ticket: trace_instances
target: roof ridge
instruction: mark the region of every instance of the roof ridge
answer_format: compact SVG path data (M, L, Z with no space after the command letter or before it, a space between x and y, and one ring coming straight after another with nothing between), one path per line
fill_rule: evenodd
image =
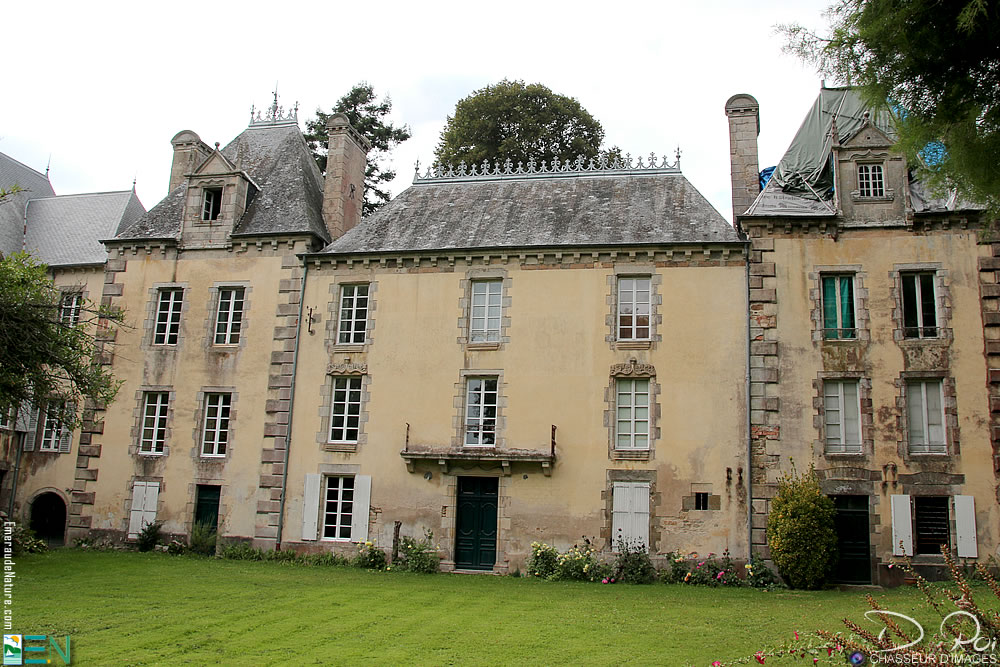
M530 157L526 166L520 160L515 168L510 157L501 162L497 160L491 165L489 160L484 160L481 166L476 163L469 165L463 160L456 166L432 163L421 177L418 162L415 167L413 185L440 182L518 180L542 177L559 177L605 175L639 175L680 174L680 150L678 147L673 164L669 163L666 154L660 160L653 151L648 154L649 164L644 164L641 154L634 165L631 153L608 160L607 153L587 159L582 154L575 159L563 162L556 156L550 165L543 159L540 164Z
M47 181L49 180L47 175L25 164L5 153L0 152L0 155L17 164L33 172L40 177Z
M107 191L97 192L75 193L60 195L55 195L47 197L37 197L32 199L32 201L40 201L58 199L64 199L76 197L86 197L106 195L117 194L127 194L133 192L132 190L124 190L120 191Z

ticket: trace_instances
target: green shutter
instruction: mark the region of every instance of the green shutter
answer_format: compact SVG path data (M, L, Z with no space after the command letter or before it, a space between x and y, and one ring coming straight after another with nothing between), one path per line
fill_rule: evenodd
M842 338L855 338L855 321L854 306L853 283L853 276L840 276L841 322L840 327L842 331L840 333Z
M836 288L837 286L835 277L822 277L823 330L824 329L824 338L838 338L837 307Z

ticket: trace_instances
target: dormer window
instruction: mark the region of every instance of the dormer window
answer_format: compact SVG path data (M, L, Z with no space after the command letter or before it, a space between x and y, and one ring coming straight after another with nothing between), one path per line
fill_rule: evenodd
M213 221L218 219L221 211L222 192L222 188L204 188L203 194L202 220L207 221Z
M858 196L869 198L886 196L884 181L883 164L858 164Z

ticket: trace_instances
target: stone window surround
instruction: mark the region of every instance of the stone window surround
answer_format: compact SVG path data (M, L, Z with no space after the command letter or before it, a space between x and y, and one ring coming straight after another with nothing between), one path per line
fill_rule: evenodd
M712 483L691 483L690 494L682 497L681 511L690 512L709 512L721 510L721 496L713 493ZM703 510L696 509L696 493L708 493L708 508Z
M80 295L81 300L79 308L79 318L76 327L81 324L85 324L84 317L84 312L89 293L86 283L77 283L77 284L55 285L56 288L60 294L60 321L62 317L62 301L67 295L76 294Z
M505 393L506 387L503 377L505 372L501 369L464 369L459 372L460 380L454 386L456 392L453 398L453 406L456 410L456 415L453 419L453 434L451 448L459 450L465 449L478 450L499 450L506 449L506 440L504 436L506 425L505 411L509 400ZM468 379L480 377L497 379L497 409L495 431L495 443L494 447L484 446L473 446L466 449L465 440L465 420Z
M459 331L457 342L471 350L495 350L510 342L509 334L511 305L510 291L512 286L512 279L505 267L472 267L467 270L465 276L459 283L462 293L459 302L459 307L461 314L457 324ZM470 342L472 288L473 282L495 280L502 280L501 309L501 323L500 340L496 342Z
M222 535L226 533L224 523L229 514L231 506L223 500L227 498L226 492L230 485L222 476L209 478L200 476L196 477L188 486L188 496L189 500L186 504L186 514L188 518L185 522L185 527L189 535L195 524L195 514L197 506L197 486L220 486L220 493L218 513L218 523L217 534Z
M814 392L813 405L815 412L813 416L814 426L819 438L814 441L814 453L831 460L865 460L874 454L874 417L871 379L859 371L819 371L813 383ZM857 381L860 410L859 416L861 433L861 452L826 452L824 385L826 381L852 381Z
M366 279L348 274L339 277L335 276L328 287L332 297L328 303L327 310L330 315L326 327L328 352L364 352L373 344L376 320L375 316L377 304L376 298L378 281L371 277ZM368 284L368 306L365 339L364 343L338 344L340 313L340 305L342 293L342 287L346 285L363 285Z
M831 344L847 344L870 341L870 324L869 293L866 286L867 274L861 265L815 265L808 276L810 282L809 295L811 306L810 316L812 324L812 341ZM839 339L828 339L824 337L823 316L822 278L826 275L837 275L854 274L854 302L856 338Z
M884 151L875 151L870 149L862 153L855 153L850 156L853 163L853 171L855 188L851 190L850 195L853 203L881 203L894 201L895 195L895 190L889 187L888 176L889 172L888 163L889 154ZM882 167L881 172L883 195L862 195L860 191L860 172L858 168L863 165Z
M613 482L644 482L649 484L649 500L650 504L649 513L649 540L648 551L650 555L656 554L661 538L661 534L656 514L656 509L662 502L661 494L657 493L657 470L635 470L607 469L605 487L601 491L601 498L604 502L604 523L599 534L605 541L604 551L614 551L613 538Z
M192 226L208 226L217 225L225 221L226 196L230 196L236 185L231 178L215 176L199 177L189 185L189 196L188 203L189 213L188 217ZM203 219L203 210L205 193L210 190L219 191L220 200L219 205L219 215L214 219Z
M197 405L194 415L194 428L192 434L192 440L194 444L192 451L192 458L202 463L223 462L229 459L236 441L235 436L238 412L237 413L238 393L234 386L203 386L196 395ZM205 410L205 403L207 395L213 393L230 393L230 412L226 448L226 453L222 455L202 455L203 445Z
M370 417L367 408L370 402L370 387L371 377L368 372L367 364L355 364L350 362L349 358L345 358L345 362L341 364L332 362L328 365L323 384L320 388L319 393L321 398L319 410L320 428L316 435L316 441L323 451L354 453L361 447L367 444L368 439L365 427ZM330 442L330 428L332 413L333 379L337 377L349 377L360 376L362 380L361 392L361 408L359 416L358 437L356 442Z
M662 389L656 381L656 371L653 365L638 362L634 356L625 363L611 365L609 372L610 380L605 389L605 403L607 407L604 413L604 424L608 432L609 460L651 460L655 455L656 444L662 434L659 424L661 413L661 406L658 400ZM617 440L617 379L649 379L649 449L634 449L620 450L616 448Z
M170 452L170 441L173 429L176 399L176 393L171 385L143 385L135 391L135 402L136 406L133 412L133 424L130 434L130 442L128 448L128 453L135 456L159 458L168 456ZM141 453L141 442L143 427L145 403L145 394L150 393L164 393L168 394L167 422L164 437L163 451L156 453ZM198 441L200 447L200 437Z
M146 305L146 318L143 325L144 333L141 345L143 349L168 350L175 350L180 348L185 338L185 325L190 304L190 288L188 282L155 282L147 291L148 297ZM156 326L160 291L169 289L182 289L181 315L178 332L176 344L153 344Z
M960 434L957 410L956 389L955 381L948 371L938 370L903 371L895 381L898 392L896 399L900 439L897 443L899 455L905 464L914 461L932 461L960 455ZM942 404L944 415L944 426L946 451L942 453L910 453L909 446L908 412L906 403L907 395L907 382L940 380L942 384Z
M252 284L249 280L242 281L236 280L234 281L218 281L213 283L209 290L209 300L207 306L206 330L205 334L209 349L224 352L236 350L240 350L245 347L250 321L249 314L251 303ZM227 288L244 288L242 316L240 334L240 341L236 344L229 344L215 343L215 337L220 299L220 290Z
M892 316L893 326L893 340L900 345L948 345L953 340L954 334L951 324L951 295L948 281L949 273L939 262L913 263L895 264L889 274L893 304ZM938 336L933 338L923 337L905 338L903 331L902 274L914 273L934 272L935 302Z
M653 349L658 342L662 342L662 335L658 333L662 320L661 308L663 300L658 288L662 285L662 274L656 271L655 265L651 263L616 262L611 275L607 277L608 292L605 298L610 311L606 317L608 332L606 340L612 350ZM650 340L618 340L618 283L620 278L641 277L650 276Z

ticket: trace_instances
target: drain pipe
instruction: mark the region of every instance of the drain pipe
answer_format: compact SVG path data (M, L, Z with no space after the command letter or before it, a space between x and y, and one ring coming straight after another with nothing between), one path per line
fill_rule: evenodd
M746 333L745 376L745 388L747 439L747 468L746 472L748 517L748 563L753 555L753 448L751 398L751 322L749 286L752 251L751 243L747 240L745 248L746 255L745 270L745 299Z
M296 325L296 334L293 355L289 393L288 420L286 431L286 441L283 462L283 468L278 521L277 525L275 550L280 551L283 529L286 501L289 462L290 458L289 454L292 442L292 431L294 416L295 382L296 384L298 355L301 337L301 326L303 313L306 282L308 273L308 260L303 258L303 271L297 320Z

